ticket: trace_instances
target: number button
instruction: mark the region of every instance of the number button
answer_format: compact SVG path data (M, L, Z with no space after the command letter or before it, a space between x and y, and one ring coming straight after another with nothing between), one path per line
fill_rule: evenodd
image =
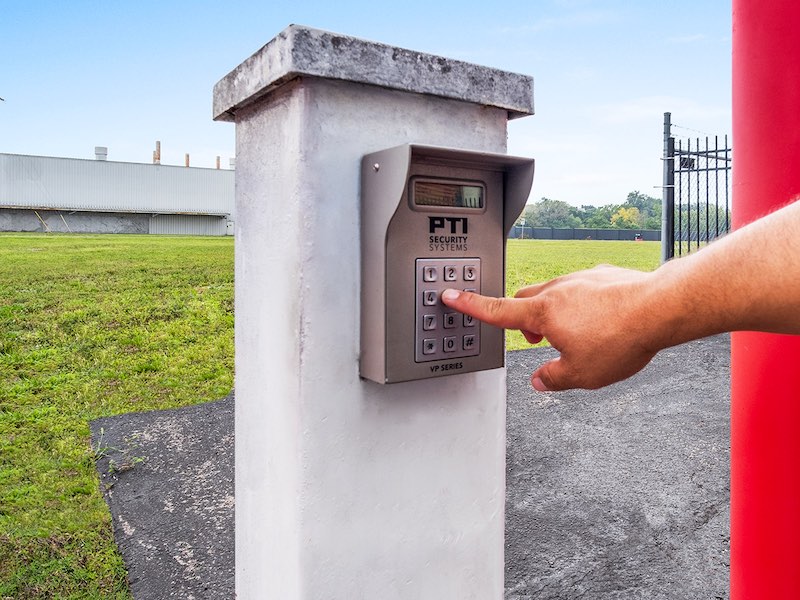
M455 352L456 348L456 337L444 337L444 344L443 348L444 352Z
M464 281L476 281L476 270L474 265L465 265L464 268Z
M432 282L436 281L438 277L437 270L435 266L424 266L423 269L423 280L426 282Z
M427 331L436 330L436 315L426 314L428 315L423 315L423 330Z
M476 322L475 318L469 315L464 314L463 319L463 326L466 327L474 327Z
M445 313L443 318L444 328L455 328L457 324L456 325L456 321L457 313Z
M444 266L444 281L456 281L457 277L457 268L454 266Z
M423 293L423 306L435 306L438 298L438 295L436 290L425 290Z

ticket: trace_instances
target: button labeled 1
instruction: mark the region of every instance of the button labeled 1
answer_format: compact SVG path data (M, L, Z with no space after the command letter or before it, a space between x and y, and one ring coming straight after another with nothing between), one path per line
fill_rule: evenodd
M436 267L432 266L424 266L423 269L423 281L428 282L433 282L437 280L437 271Z

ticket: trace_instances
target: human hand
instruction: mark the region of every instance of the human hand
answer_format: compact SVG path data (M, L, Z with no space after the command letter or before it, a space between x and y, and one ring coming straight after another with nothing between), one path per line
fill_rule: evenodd
M553 279L546 283L528 286L518 291L514 298L494 298L451 289L441 295L444 304L489 324L508 329L519 329L530 343L535 344L545 338L561 353L560 357L539 367L531 376L532 386L539 391L555 391L573 388L595 389L629 377L642 369L662 346L654 325L659 315L654 306L658 301L650 291L652 274L609 266L602 266Z

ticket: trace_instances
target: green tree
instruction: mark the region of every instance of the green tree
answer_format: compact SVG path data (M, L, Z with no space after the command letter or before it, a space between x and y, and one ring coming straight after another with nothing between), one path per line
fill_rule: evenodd
M615 205L600 206L602 207L587 206L581 207L585 210L586 214L583 218L583 226L589 228L612 228L611 217L620 206Z
M611 216L611 222L614 227L625 229L635 229L640 228L641 214L638 208L631 206L622 206Z
M633 191L628 194L624 203L599 206L588 204L576 207L562 201L545 198L534 204L527 205L516 225L524 219L526 227L591 228L660 229L662 211L660 199L644 194L639 191Z
M580 219L577 215L577 209L564 201L542 198L539 202L528 206L524 213L527 225L538 227L569 228L580 227L582 224Z
M642 193L637 190L629 193L623 206L625 207L636 208L639 212L639 220L638 227L650 229L659 229L661 225L662 203L660 199Z

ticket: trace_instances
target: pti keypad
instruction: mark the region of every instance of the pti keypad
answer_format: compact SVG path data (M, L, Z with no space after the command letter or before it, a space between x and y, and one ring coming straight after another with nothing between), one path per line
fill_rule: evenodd
M423 362L472 356L478 355L480 351L480 327L477 320L447 307L441 301L440 296L444 290L450 288L476 292L480 292L480 258L441 259L416 259L416 313L415 358L416 362Z

